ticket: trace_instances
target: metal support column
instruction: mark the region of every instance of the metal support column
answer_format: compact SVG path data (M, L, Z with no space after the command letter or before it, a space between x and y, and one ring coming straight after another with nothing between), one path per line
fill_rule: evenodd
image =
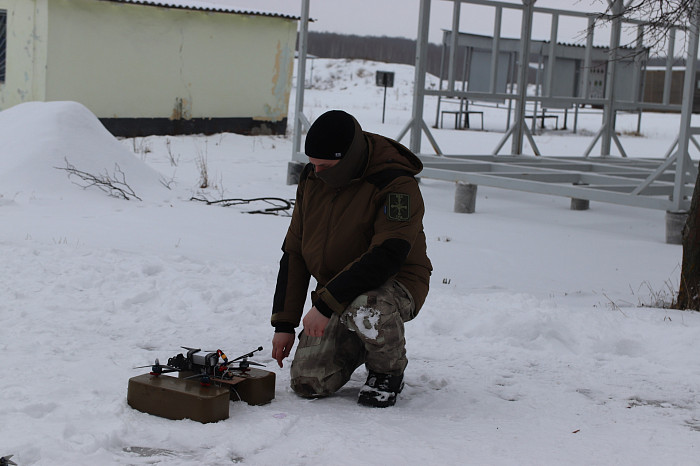
M669 32L667 53L666 66L664 75L663 102L664 106L670 104L670 98L672 79L672 68L674 59L676 31L676 28L671 28Z
M448 90L454 91L455 78L454 76L458 44L459 28L460 16L461 2L454 2L452 28L450 46L450 50L448 66Z
M590 72L592 64L592 55L595 25L595 19L593 16L589 16L588 20L588 24L586 32L586 45L584 59L584 72L582 93L581 97L585 99L589 97L590 89Z
M446 45L445 35L443 34L442 44L441 51L441 59L439 71L439 90L442 91L443 89L443 83L445 64L445 59L449 51ZM441 105L442 96L438 96L437 102L434 128L439 128L439 120Z
M427 128L423 120L425 77L427 65L427 60L428 38L430 14L431 0L420 0L419 19L419 23L416 47L416 60L414 80L414 89L412 119L410 127L410 142L409 149L415 153L420 153L422 131Z
M529 65L530 45L532 30L533 13L536 0L522 0L523 4L521 30L521 40L519 53L518 88L512 137L511 155L521 155L523 151L523 138L526 130L525 125L526 101Z
M491 61L491 67L489 92L494 94L497 90L497 79L500 48L500 41L502 18L502 6L497 6L495 10L494 27L493 41Z
M622 14L624 7L623 0L608 0L612 2L612 11L613 17L611 23L611 35L609 57L607 69L603 123L601 138L601 156L605 156L610 155L611 143L613 139L614 135L616 111L615 104L615 86L616 70L619 52L622 22Z
M302 0L302 5L301 18L299 26L297 72L295 109L293 127L293 159L301 150L301 135L304 127L308 128L309 123L303 113L306 60L308 41L309 5L311 0Z
M553 97L553 77L556 59L556 49L558 30L559 18L559 14L552 14L551 28L550 33L550 43L548 49L548 67L545 82L547 88L546 97Z
M690 160L688 152L689 148L689 143L692 137L691 124L695 85L695 73L697 61L700 14L700 0L695 0L692 6L692 12L690 16L690 24L687 35L687 55L684 82L683 100L681 114L681 122L678 141L678 149L676 157L676 168L672 204L673 202L673 210L680 211L683 199L682 188L685 183L686 171L686 163Z

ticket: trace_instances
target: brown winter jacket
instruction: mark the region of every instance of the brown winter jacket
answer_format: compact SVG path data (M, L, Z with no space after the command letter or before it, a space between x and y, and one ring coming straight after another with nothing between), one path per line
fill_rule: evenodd
M415 177L422 169L422 164L418 158L402 145L385 137L365 132L370 154L364 173L348 185L337 189L329 186L315 175L312 164L307 165L300 178L293 215L282 249L283 253L275 292L271 321L276 330L293 333L301 320L311 275L317 280L316 290L312 295L312 304L328 318L334 312L339 314L361 293L377 288L393 277L409 290L416 304L416 313L420 309L427 295L432 267L426 253L426 240L423 228L424 203Z

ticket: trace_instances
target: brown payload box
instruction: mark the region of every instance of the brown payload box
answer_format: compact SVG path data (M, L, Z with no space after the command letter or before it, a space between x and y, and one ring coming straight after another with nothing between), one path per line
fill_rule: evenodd
M236 401L240 400L252 405L261 405L269 403L275 396L275 385L276 377L275 373L254 368L248 368L245 372L241 372L237 377L234 377L235 382L231 384L231 400Z
M204 386L197 380L188 380L162 375L157 376L149 374L144 374L130 379L128 386L127 403L133 408L143 412L169 419L177 420L187 418L204 423L215 422L227 419L229 415L229 406L230 392L229 388L213 386Z
M127 402L133 408L146 413L174 420L187 418L204 423L220 421L229 418L229 401L244 401L251 405L261 405L269 403L275 396L276 373L254 368L249 368L229 380L216 379L212 385L203 386L197 378L186 379L196 373L190 372L179 372L178 377L163 375L146 374L134 377L129 380Z
M240 371L230 379L213 379L214 383L222 387L226 387L230 388L230 399L233 401L243 401L251 405L263 405L269 403L275 396L275 388L276 374L268 371L254 368L248 368L244 371ZM181 378L193 377L197 373L182 371L177 375Z

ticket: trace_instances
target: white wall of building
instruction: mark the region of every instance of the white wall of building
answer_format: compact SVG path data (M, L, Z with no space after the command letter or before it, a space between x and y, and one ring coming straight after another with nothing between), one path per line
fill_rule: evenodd
M7 11L6 62L6 78L4 83L0 84L0 110L5 109L23 102L38 100L44 100L45 94L47 35L46 35L48 16L47 0L0 0L0 10Z
M296 19L188 10L90 0L0 0L0 9L8 9L7 82L0 90L0 110L28 100L71 100L81 102L100 118L249 118L278 122L287 117L296 35Z

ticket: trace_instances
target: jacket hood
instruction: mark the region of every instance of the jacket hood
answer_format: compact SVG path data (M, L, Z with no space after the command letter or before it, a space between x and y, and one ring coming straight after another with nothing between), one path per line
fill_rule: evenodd
M407 148L398 142L380 135L365 132L369 146L370 159L363 177L369 176L387 170L398 170L407 172L414 176L418 174L422 171L423 165L419 158Z

